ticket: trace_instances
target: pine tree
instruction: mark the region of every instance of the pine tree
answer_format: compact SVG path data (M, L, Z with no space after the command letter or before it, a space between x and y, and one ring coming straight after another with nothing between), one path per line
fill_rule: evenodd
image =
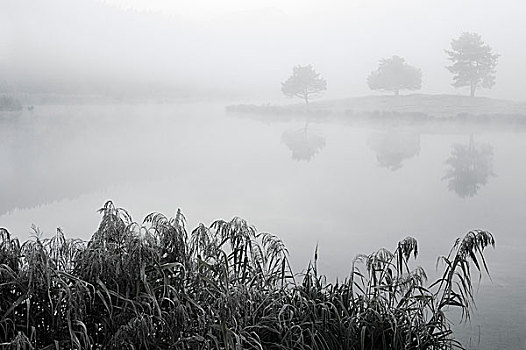
M460 87L469 86L471 98L475 96L476 89L479 87L486 88L491 88L495 83L496 66L499 55L493 53L491 48L485 44L479 34L465 32L457 39L453 39L451 43L451 50L444 50L449 55L448 59L452 61L452 65L446 67L453 75L453 87Z

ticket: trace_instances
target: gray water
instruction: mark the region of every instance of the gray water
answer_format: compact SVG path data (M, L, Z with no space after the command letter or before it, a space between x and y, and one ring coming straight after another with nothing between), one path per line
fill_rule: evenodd
M0 122L0 225L22 240L30 236L32 223L49 236L59 226L71 237L88 239L96 229L100 218L96 211L109 199L128 210L137 222L154 210L171 216L180 207L191 229L201 222L208 224L219 218L243 217L260 230L278 234L287 244L295 270L305 269L318 243L320 269L331 279L346 277L355 254L369 253L381 247L394 248L399 240L409 235L418 239L420 247L419 262L432 272L437 255L448 253L453 241L471 229L485 229L495 233L497 248L486 252L492 279L483 276L476 294L477 308L470 324L458 327L458 336L465 345L474 349L526 349L526 261L523 254L526 243L526 132L512 127L496 128L460 125L435 126L431 125L409 126L390 124L375 125L295 120L279 122L270 117L256 118L224 113L223 104L151 105L36 106L34 111L1 114Z

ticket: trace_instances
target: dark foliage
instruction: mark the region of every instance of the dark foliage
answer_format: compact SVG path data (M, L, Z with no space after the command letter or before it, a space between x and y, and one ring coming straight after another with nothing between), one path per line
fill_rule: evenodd
M101 210L102 222L89 242L66 239L60 228L52 239L42 239L37 229L33 239L21 244L4 229L0 229L0 347L8 349L447 349L460 345L453 339L449 320L443 315L448 307L459 307L467 318L473 298L471 276L472 263L479 272L487 270L483 249L494 244L493 236L487 231L472 231L457 241L449 255L441 258L445 265L443 276L425 288L426 274L421 268L411 269L408 261L418 255L417 241L406 237L393 252L383 249L370 255L360 255L354 261L351 275L341 283L330 284L317 272L317 257L303 274L294 276L289 266L286 247L275 235L259 232L239 217L228 221L217 220L208 227L200 225L188 235L184 217L179 211L173 219L157 213L148 215L141 225L133 222L127 212L107 202Z

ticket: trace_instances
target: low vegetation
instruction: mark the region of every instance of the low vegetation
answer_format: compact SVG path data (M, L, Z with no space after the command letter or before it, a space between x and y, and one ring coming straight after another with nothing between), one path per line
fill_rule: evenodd
M5 229L0 229L0 347L9 349L448 349L461 346L453 337L446 311L451 308L460 308L464 319L468 319L473 297L471 270L481 273L488 271L483 253L485 248L495 244L490 232L476 230L457 240L449 254L440 258L445 269L438 280L427 284L424 269L411 266L419 251L416 240L409 237L399 242L393 251L382 249L370 255L360 255L355 258L350 276L341 282L329 283L317 271L317 256L302 274L293 274L289 265L287 249L278 237L258 231L240 218L214 221L208 228L201 224L190 233L185 229L185 217L178 211L173 219L157 213L149 214L141 224L134 222L126 211L108 201L100 211L102 215L100 226L88 242L66 238L60 228L51 239L43 239L36 228L34 238L22 244Z
M473 98L464 96L412 94L413 95L387 96L367 96L314 102L310 103L308 108L302 104L280 105L263 104L259 105L250 104L231 105L226 107L226 112L259 116L268 120L289 120L298 117L307 117L314 119L345 120L349 121L362 120L369 120L373 121L379 118L389 121L405 120L413 122L463 122L487 124L526 124L526 103L478 97Z
M21 102L16 99L12 97L4 95L0 95L0 111L18 111L22 109L22 107Z

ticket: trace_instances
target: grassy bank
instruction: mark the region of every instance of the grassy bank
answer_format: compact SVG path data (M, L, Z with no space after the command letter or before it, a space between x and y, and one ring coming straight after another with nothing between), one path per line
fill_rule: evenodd
M478 97L474 98L464 96L448 95L430 95L415 94L402 96L370 96L314 102L307 107L305 104L275 105L266 104L262 105L231 105L226 107L226 112L260 115L282 120L291 119L298 116L315 118L326 118L356 120L396 120L413 123L422 122L459 120L463 122L526 123L526 103Z
M149 214L140 224L133 221L126 211L107 202L101 210L101 225L88 242L66 238L60 229L51 239L42 239L36 229L34 238L22 244L5 229L0 229L0 346L14 349L446 349L460 345L454 339L446 313L449 308L459 308L467 320L473 299L471 269L480 274L487 269L483 254L485 248L495 243L490 232L476 230L457 240L449 254L441 258L443 273L438 280L428 283L424 269L412 266L418 253L417 241L409 237L399 242L394 250L381 249L371 255L360 255L355 258L351 275L336 284L329 283L317 272L317 256L302 274L294 274L289 265L287 249L277 236L260 232L240 218L214 221L209 227L200 225L191 232L186 231L184 216L179 212L172 219L158 213Z

